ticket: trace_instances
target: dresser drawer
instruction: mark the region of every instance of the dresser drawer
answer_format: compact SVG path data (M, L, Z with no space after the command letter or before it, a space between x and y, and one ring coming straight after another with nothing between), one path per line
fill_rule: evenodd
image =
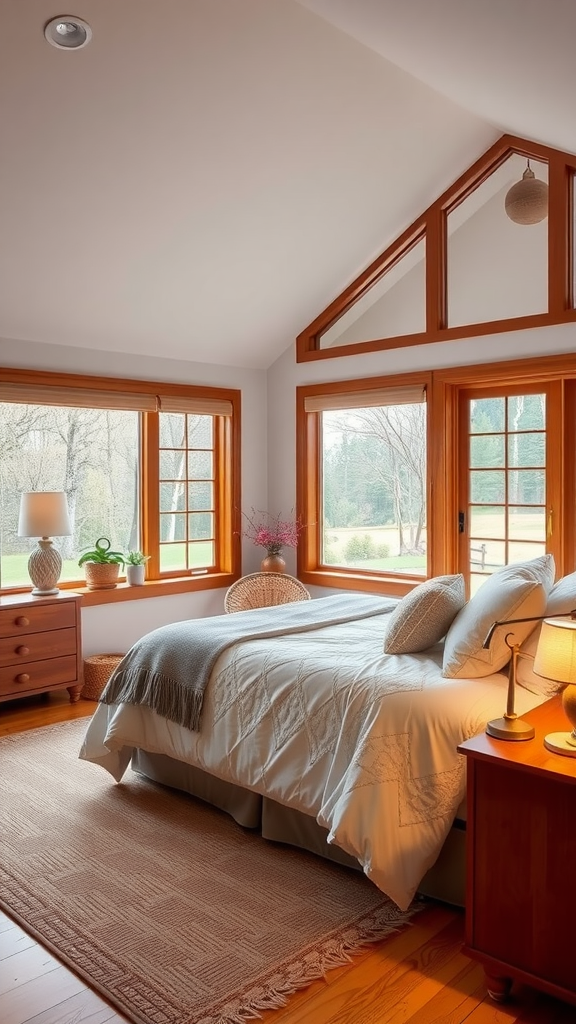
M74 627L76 623L76 603L72 601L59 601L48 603L30 604L20 607L4 608L0 609L0 638L12 637L67 627Z
M7 695L14 698L25 695L30 692L39 692L59 686L64 687L77 681L77 666L76 657L62 657L20 665L0 668L0 697L5 699Z
M0 638L0 667L22 664L39 660L44 660L54 657L76 654L76 632L74 628L68 628L4 638Z

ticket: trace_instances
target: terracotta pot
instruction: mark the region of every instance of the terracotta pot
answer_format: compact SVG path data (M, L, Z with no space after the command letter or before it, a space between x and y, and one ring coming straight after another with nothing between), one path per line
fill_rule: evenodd
M120 567L119 563L106 563L86 562L84 566L87 588L91 590L110 589L114 589L117 585Z
M279 554L269 554L261 561L261 572L271 572L282 573L286 571L286 563L283 557Z

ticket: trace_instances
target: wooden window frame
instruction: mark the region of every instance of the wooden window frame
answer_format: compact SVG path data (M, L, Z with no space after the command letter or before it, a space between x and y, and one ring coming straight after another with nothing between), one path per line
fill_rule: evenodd
M547 471L553 484L547 491L557 511L552 539L546 548L554 554L557 577L576 571L576 475L574 465L573 443L569 442L570 430L576 432L576 358L568 354L460 367L434 371L431 392L431 423L436 439L441 441L436 447L434 464L429 467L433 477L431 508L435 527L431 539L431 563L434 575L460 571L460 536L458 532L458 512L463 469L460 460L463 443L459 412L462 395L481 389L498 389L504 394L516 394L524 387L535 388L539 385L558 384L558 401L554 403L547 419Z
M467 366L433 371L301 386L296 389L296 409L297 514L306 525L297 550L299 577L304 584L402 596L423 580L355 570L344 571L321 565L321 463L319 413L305 412L306 399L317 395L360 392L377 388L421 384L426 387L428 411L427 424L428 449L427 470L427 533L428 577L460 572L461 558L458 516L462 471L459 455L462 449L462 427L459 420L461 396L484 387L518 392L521 388L556 382L558 401L554 403L547 429L552 440L548 447L547 471L554 482L550 497L558 509L552 542L546 547L554 553L557 577L576 571L576 470L573 439L576 434L576 360L572 354Z
M239 510L241 506L241 392L235 389L170 383L13 369L2 369L2 383L25 386L64 389L155 397L160 394L174 399L225 402L231 406L231 416L215 415L215 459L216 503L218 530L216 540L218 568L201 574L190 573L146 580L143 587L133 587L121 582L114 590L92 591L72 583L60 582L60 589L82 594L84 607L230 586L241 574L241 527ZM159 412L143 411L142 418L140 464L140 517L143 549L153 553L150 564L153 573L158 574L159 512L158 466L159 458ZM2 594L25 592L28 587L2 588Z
M563 436L562 420L563 381L557 378L550 380L529 381L525 379L503 384L494 382L475 386L469 385L459 388L458 401L459 405L458 416L459 439L458 444L458 515L464 509L465 529L458 533L459 567L466 566L466 576L470 560L469 541L470 534L469 485L470 464L469 459L469 399L506 398L543 392L546 396L545 457L546 499L548 528L545 540L545 551L553 555L557 566L563 562L562 539L559 530L553 528L552 519L557 520L562 504L563 468L558 440ZM505 436L508 426L507 420L501 435Z
M431 374L427 372L415 373L301 386L297 387L296 396L297 411L296 422L296 463L297 467L296 490L297 515L307 527L303 532L297 551L298 577L306 584L402 596L425 577L406 574L386 574L375 571L363 571L357 568L329 567L320 563L321 541L321 468L322 460L320 430L320 412L307 412L307 399L333 395L358 395L361 404L363 393L394 387L414 386L429 392ZM427 450L430 454L432 437L429 409L427 419ZM430 474L428 471L427 496L427 508L430 509Z
M504 333L576 321L573 289L573 228L574 178L576 171L576 156L511 135L504 135L459 178L342 292L296 339L296 362L342 357L497 333ZM549 176L548 249L548 310L542 313L447 327L447 219L449 214L513 154L548 163ZM426 326L424 332L321 348L321 336L381 279L423 237L425 241Z

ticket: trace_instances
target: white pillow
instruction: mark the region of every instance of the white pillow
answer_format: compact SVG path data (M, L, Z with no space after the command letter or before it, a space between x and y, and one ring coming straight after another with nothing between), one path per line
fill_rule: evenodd
M465 589L464 578L462 574L435 577L417 586L400 601L390 616L384 641L384 652L390 654L418 653L432 646L444 637L455 616L465 603Z
M445 642L442 675L449 678L479 678L498 671L508 663L511 653L504 638L512 629L508 626L496 628L489 647L485 649L483 645L493 621L542 615L546 605L547 596L553 585L555 567L553 555L544 555L527 562L506 565L487 578L474 596L457 615L448 632ZM513 627L515 641L521 644L533 628L533 623L519 623Z
M517 682L531 692L548 698L559 692L564 685L555 680L549 679L536 675L533 670L533 661L535 657L542 626L540 622L520 646L520 656L517 663ZM576 608L576 572L560 579L553 587L548 597L544 613L548 617L569 613Z

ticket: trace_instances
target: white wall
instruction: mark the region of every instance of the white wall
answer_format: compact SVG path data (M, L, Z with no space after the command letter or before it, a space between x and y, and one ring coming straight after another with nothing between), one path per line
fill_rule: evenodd
M148 357L140 357L37 343L0 339L0 366L66 372L237 388L242 391L242 508L267 508L266 371ZM224 589L83 608L82 613L83 649L85 656L95 653L125 651L139 637L150 630L174 620L223 613ZM249 543L243 542L243 572L250 572L258 569L263 552Z
M269 506L287 512L295 506L296 478L295 426L296 418L295 392L298 385L317 383L455 366L565 353L573 354L576 362L576 324L530 330L458 341L429 344L388 351L340 357L297 364L295 360L295 345L291 344L268 371L268 460ZM290 551L287 558L288 571L295 571L295 553ZM330 592L323 588L317 588L316 597Z

